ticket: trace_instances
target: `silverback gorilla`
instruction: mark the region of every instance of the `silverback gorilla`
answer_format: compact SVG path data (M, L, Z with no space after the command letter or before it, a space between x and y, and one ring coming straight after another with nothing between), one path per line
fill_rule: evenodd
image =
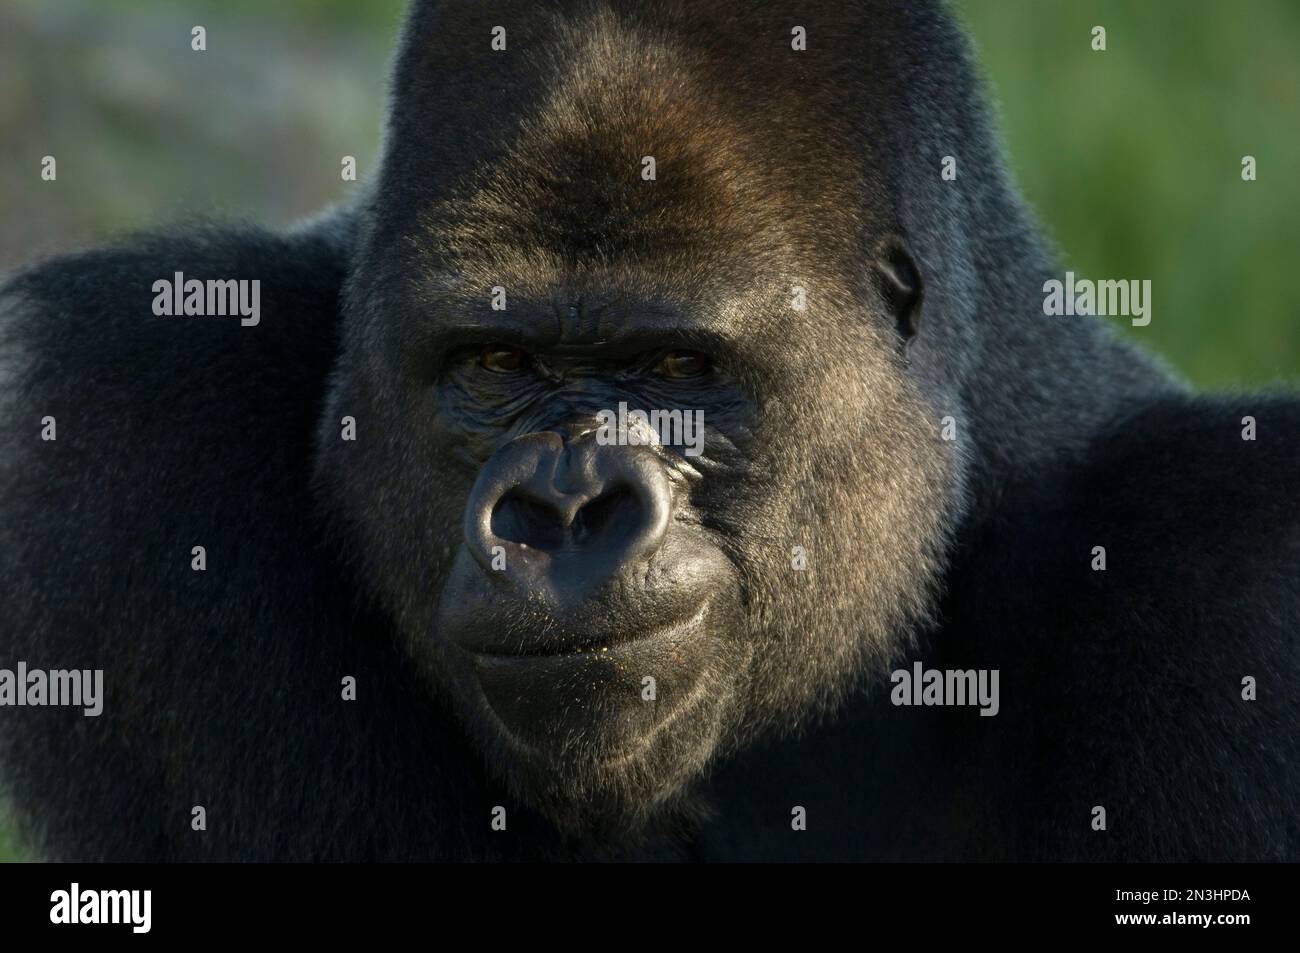
M1300 627L1300 403L1286 396L1199 397L1098 319L1044 315L1044 285L1057 269L1007 173L963 35L939 2L840 1L797 12L781 1L429 0L411 8L393 78L382 166L357 200L285 233L206 227L149 235L35 266L10 278L0 299L0 567L4 580L0 668L103 671L103 714L34 703L0 709L4 778L35 849L50 858L200 860L622 859L1145 860L1295 859L1300 841L1300 716L1296 634ZM200 313L156 314L158 282L259 281L259 320ZM620 406L703 420L701 452L687 453Z

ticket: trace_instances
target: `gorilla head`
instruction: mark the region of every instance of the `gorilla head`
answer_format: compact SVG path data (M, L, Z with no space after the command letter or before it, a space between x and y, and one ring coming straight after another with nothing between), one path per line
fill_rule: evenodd
M832 708L863 672L882 667L926 615L961 491L956 458L939 439L933 394L924 385L936 359L908 343L921 316L921 253L909 249L907 221L883 197L895 194L899 150L871 86L889 83L891 38L859 3L797 22L764 9L733 20L726 3L658 3L632 14L582 2L517 3L486 12L471 2L416 5L405 30L383 169L375 185L347 293L345 339L320 437L318 480L349 525L361 569L433 692L450 702L491 768L568 832L635 828L664 806L683 803L688 781L729 748ZM600 428L601 414L620 408L703 413L703 453L692 455L635 427ZM339 442L338 421L357 418L358 442ZM809 51L791 49L793 26L807 28ZM506 25L505 49L493 49L493 26ZM893 13L889 30L905 30L907 17Z

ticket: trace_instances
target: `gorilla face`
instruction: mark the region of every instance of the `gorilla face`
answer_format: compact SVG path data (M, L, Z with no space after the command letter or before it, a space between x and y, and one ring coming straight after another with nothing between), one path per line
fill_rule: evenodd
M410 213L379 199L349 292L343 349L320 435L318 481L359 542L360 571L435 692L450 702L491 769L568 832L632 830L685 793L711 759L765 731L792 729L809 714L834 708L858 674L884 665L926 613L942 557L956 479L938 436L938 417L907 373L898 331L913 325L920 285L887 220L874 220L862 209L862 182L840 182L849 163L812 143L782 165L764 159L766 135L716 134L728 110L715 97L727 87L674 62L654 73L682 85L629 110L656 46L609 16L575 33L570 73L547 81L561 92L503 135L503 144L435 196L402 180L380 184L409 196ZM703 415L702 453L648 437L643 427L600 427L620 407ZM645 142L662 144L658 180L640 177ZM339 419L357 418L357 442L338 440ZM421 173L419 156L407 156L403 177ZM675 101L690 102L692 120L684 123Z
M432 651L436 670L484 739L530 779L527 786L556 808L572 797L568 785L616 795L598 799L620 816L678 788L672 781L709 754L746 665L747 644L730 636L744 615L741 568L722 543L726 533L694 500L707 475L738 470L755 425L756 407L721 361L726 351L684 349L696 340L678 314L651 320L645 307L603 303L586 296L568 308L536 308L519 301L504 313L486 314L437 350L447 356L433 382L434 411L471 475L453 561L439 597ZM597 415L620 406L701 413L709 426L700 457L661 443L645 426L602 427ZM659 766L650 791L620 792L651 761Z
M531 801L569 829L636 825L677 794L715 753L768 727L791 728L811 709L834 704L854 673L884 661L920 615L939 560L944 467L924 404L910 392L886 321L856 302L801 319L822 329L798 339L765 337L755 311L770 311L769 335L799 318L779 312L786 299L743 289L673 307L639 298L605 276L603 297L558 286L548 298L519 293L502 313L489 309L490 289L450 290L404 302L392 326L394 364L374 356L344 367L324 443L324 473L363 540L367 577L394 614L408 649L453 703L489 761ZM602 429L597 416L620 406L701 412L706 429L698 457L626 428ZM334 422L351 410L362 428L356 445L338 442Z

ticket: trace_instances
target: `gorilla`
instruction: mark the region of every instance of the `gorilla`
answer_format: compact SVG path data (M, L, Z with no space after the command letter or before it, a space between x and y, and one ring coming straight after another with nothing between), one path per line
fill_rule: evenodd
M34 266L9 277L0 294L2 669L103 672L103 714L39 702L15 676L0 716L0 769L28 841L42 857L93 860L1264 860L1300 855L1300 517L1300 402L1286 395L1200 396L1099 318L1048 316L1043 292L1059 268L1008 174L965 37L941 1L836 0L797 10L774 0L416 0L395 61L381 166L353 200L283 232L205 225L149 234ZM205 283L250 282L258 305L251 321L203 307ZM703 422L695 453L655 420ZM173 279L185 290L183 308L158 307Z

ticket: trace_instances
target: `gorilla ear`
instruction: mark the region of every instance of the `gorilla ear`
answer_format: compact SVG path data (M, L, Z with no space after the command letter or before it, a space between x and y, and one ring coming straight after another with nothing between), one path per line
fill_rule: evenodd
M879 289L894 318L897 330L904 343L909 342L916 334L920 323L923 286L920 272L912 255L904 242L896 236L891 236L878 243L873 264Z

